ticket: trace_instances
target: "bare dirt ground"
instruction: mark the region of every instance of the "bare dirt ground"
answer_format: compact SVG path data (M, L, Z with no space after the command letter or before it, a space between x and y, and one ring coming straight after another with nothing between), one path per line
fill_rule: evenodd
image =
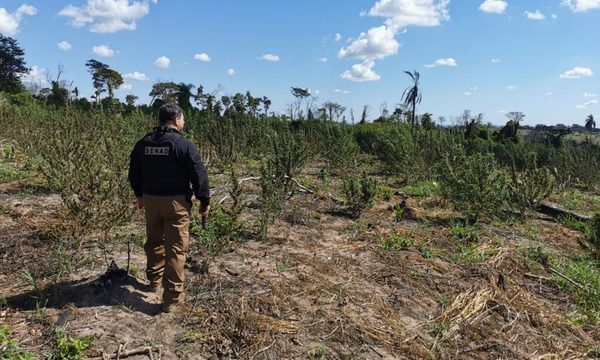
M230 250L210 262L208 275L197 266L205 258L195 246L189 257L187 273L187 304L173 314L160 313L160 297L145 288L143 248L134 245L131 262L134 276L103 278L111 258L121 267L127 265L127 238L110 247L100 241L87 241L78 248L56 249L46 232L60 208L60 196L16 182L0 184L0 291L8 304L0 310L0 324L8 325L22 347L43 359L52 349L56 331L81 337L93 335L93 347L85 353L92 359L146 347L153 349L152 358L175 359L576 359L594 358L600 344L600 329L597 324L582 324L573 298L550 279L552 275L544 267L526 258L525 249L540 242L552 253L576 254L582 251L576 239L582 234L540 217L526 223L482 225L479 240L465 246L450 233L452 214L439 199L408 197L408 203L414 210L413 218L397 221L392 207L405 197L398 188L390 201L380 200L358 220L339 215L337 204L321 196L299 193L290 200L283 215L274 225L266 242L248 235L231 244ZM395 233L411 243L403 249L387 249L380 244ZM61 257L70 259L71 271L59 272ZM127 231L144 232L139 218ZM258 210L250 208L244 216L252 220ZM126 357L130 359L148 359L149 353Z

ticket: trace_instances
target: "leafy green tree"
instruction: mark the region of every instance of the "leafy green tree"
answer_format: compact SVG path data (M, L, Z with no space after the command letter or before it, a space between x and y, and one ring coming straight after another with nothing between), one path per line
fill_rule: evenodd
M158 82L153 85L151 91L148 95L152 97L150 104L154 105L156 99L160 100L160 105L169 102L176 102L180 88L180 86L173 82Z
M435 123L432 117L432 114L430 113L425 113L420 117L421 127L428 130L432 129L435 127Z
M27 74L30 70L25 65L24 54L24 50L20 48L16 40L10 37L7 37L0 34L0 92L17 93L24 91L24 88L20 80L20 76Z
M268 115L268 111L272 103L272 101L265 96L263 96L262 101L264 113L264 116L267 117Z
M58 81L52 81L52 86L51 91L46 100L48 104L53 105L57 107L62 107L66 106L66 105L69 100L69 91Z
M310 90L306 88L295 87L291 87L291 92L295 99L295 101L290 108L290 115L292 120L298 119L303 117L302 105L306 99L310 96Z
M507 142L512 142L517 143L519 140L517 135L520 126L520 122L525 118L525 114L521 112L510 112L506 114L508 121L504 127L494 134L496 141Z
M100 102L101 93L108 92L108 97L112 99L114 98L114 90L118 89L124 82L122 75L115 70L111 69L108 65L93 59L89 59L85 64L88 69L88 72L92 75L93 85L95 89L95 94L96 103Z
M260 105L262 99L258 97L253 97L250 92L251 91L247 91L246 94L247 108L249 113L254 117L256 117L258 112L258 109Z
M411 119L411 123L414 129L417 125L415 116L416 112L416 104L421 102L422 98L422 95L419 88L420 84L420 74L416 70L412 73L407 71L404 72L412 78L413 84L405 90L403 94L401 99L405 107L411 106L412 110Z
M130 94L126 96L125 99L126 104L130 106L134 106L136 101L140 98L136 95Z

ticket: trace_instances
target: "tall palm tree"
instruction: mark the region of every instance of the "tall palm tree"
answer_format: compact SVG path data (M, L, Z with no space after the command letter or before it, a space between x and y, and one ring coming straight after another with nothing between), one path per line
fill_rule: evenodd
M404 92L402 96L403 105L412 107L412 116L411 123L414 129L416 125L416 104L421 102L422 98L422 95L419 88L420 82L419 84L420 74L416 70L412 73L406 70L405 73L410 76L413 82L413 85L407 88Z
M591 131L596 128L596 124L594 118L592 114L591 114L586 118L585 123L585 127L588 131L592 132Z
M191 91L196 87L192 84L187 84L182 82L178 84L177 101L180 107L186 112L192 111L192 106L190 102L190 98L195 96Z

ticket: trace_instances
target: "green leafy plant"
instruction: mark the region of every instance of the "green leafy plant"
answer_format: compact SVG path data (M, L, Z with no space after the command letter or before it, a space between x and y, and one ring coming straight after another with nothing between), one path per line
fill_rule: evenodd
M504 214L507 195L507 180L505 174L497 168L493 155L488 153L478 153L471 155L460 153L451 159L449 155L439 166L439 177L441 194L452 203L453 207L464 214L469 222L475 222L482 217L497 217Z
M555 182L554 178L551 174L550 170L546 168L541 168L537 166L537 160L535 156L528 157L528 165L524 171L519 172L513 160L511 168L509 186L509 194L508 198L511 204L516 210L522 214L526 211L536 209L545 198L550 195L554 188Z
M598 261L600 261L600 213L594 216L586 228L585 240L589 245L591 252L592 257Z
M34 355L24 350L18 342L11 337L11 329L7 326L0 326L0 359L5 360L35 360L36 358Z
M410 249L414 247L414 242L410 239L398 234L393 234L389 237L381 240L378 245L379 249L384 251L397 250L406 250Z
M419 197L428 197L433 196L437 194L439 190L439 186L437 182L430 181L426 181L413 185L409 185L404 188L404 191L407 195Z
M363 211L372 207L377 191L377 185L375 180L367 175L365 171L361 177L353 176L343 180L342 187L342 192L346 200L349 210L354 217L359 217Z
M388 201L389 201L392 199L393 195L393 190L388 186L380 186L378 190L379 194L383 200Z
M267 164L263 163L261 167L261 176L259 180L259 184L261 189L260 194L261 201L259 207L259 234L262 239L266 239L268 234L268 230L270 226L282 212L286 200L285 181L281 176L278 176L274 169Z
M84 337L80 338L72 335L59 334L54 349L48 357L48 360L76 360L85 359L84 351L90 348L94 339L93 336Z
M196 211L192 213L190 225L190 233L198 238L199 243L202 248L204 253L210 257L213 257L221 253L225 250L235 234L239 229L239 225L232 216L226 213L221 205L215 205L211 210L210 218L206 223L206 228L202 228L202 219L199 213Z
M462 240L469 243L476 243L480 242L481 238L478 229L478 227L461 221L455 221L451 223L451 236L458 240Z

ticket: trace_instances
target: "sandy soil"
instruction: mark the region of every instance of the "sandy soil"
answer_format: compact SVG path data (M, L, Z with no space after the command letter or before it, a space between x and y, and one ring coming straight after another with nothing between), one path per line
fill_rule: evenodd
M63 250L76 265L71 274L56 274L56 254L47 231L58 218L60 197L40 191L28 191L17 184L1 184L0 199L6 211L0 213L0 291L9 304L0 310L0 323L11 326L14 338L26 349L43 357L51 351L56 329L77 336L94 335L93 348L86 353L90 358L150 346L165 359L425 359L569 359L592 358L591 351L600 344L599 326L581 326L570 320L578 315L573 299L554 284L543 267L532 267L522 260L522 249L534 242L523 234L523 226L484 226L482 240L473 246L484 256L476 263L457 260L460 244L448 232L452 212L426 204L427 200L408 198L409 205L415 209L415 219L397 222L391 208L405 196L397 193L389 202L381 200L358 221L339 215L338 204L315 195L301 194L294 196L264 242L247 235L232 243L229 251L211 260L207 275L198 266L206 257L194 245L187 266L187 303L173 314L160 313L160 296L147 291L143 277L145 259L141 247L133 247L131 265L138 270L135 275L104 277L110 259L123 268L127 263L126 238L117 240L113 247L96 241ZM538 227L537 240L556 253L576 253L581 251L577 241L578 233L539 217L524 227ZM377 244L393 232L412 240L414 246L406 250L383 251ZM127 231L143 232L139 218ZM250 208L244 216L251 220L258 210ZM148 359L147 354L132 356L127 359ZM431 249L432 256L424 256L423 248Z

